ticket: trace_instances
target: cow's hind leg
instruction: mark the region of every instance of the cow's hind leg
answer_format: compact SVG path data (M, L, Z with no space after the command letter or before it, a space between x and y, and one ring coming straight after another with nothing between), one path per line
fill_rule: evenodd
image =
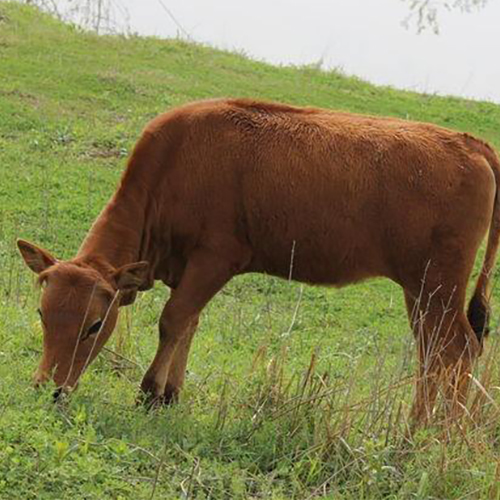
M416 394L411 413L412 426L426 423L431 419L439 391L442 389L448 417L455 419L462 413L466 400L472 364L479 352L479 343L464 312L464 291L456 289L445 293L440 286L433 290L425 290L418 296L412 295L410 291L405 292L406 303L412 326L417 342L419 369L416 385Z
M150 404L167 398L171 399L177 396L179 385L183 379L185 366L194 324L196 324L199 315L204 307L209 301L231 278L240 267L244 265L243 256L239 257L234 251L230 257L224 258L224 254L206 250L198 250L189 260L178 287L174 290L163 311L160 320L159 329L160 333L159 344L154 360L145 375L141 384L141 389L146 398L146 402ZM167 385L172 368L172 376L171 380L175 387Z

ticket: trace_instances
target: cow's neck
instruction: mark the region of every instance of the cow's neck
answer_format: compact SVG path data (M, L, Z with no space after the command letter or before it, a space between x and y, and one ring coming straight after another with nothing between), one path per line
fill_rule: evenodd
M144 196L140 196L140 193L135 192L133 196L121 187L113 197L95 221L78 251L77 258L89 262L103 262L115 269L127 264L147 259L147 248L145 248L145 207L147 203Z

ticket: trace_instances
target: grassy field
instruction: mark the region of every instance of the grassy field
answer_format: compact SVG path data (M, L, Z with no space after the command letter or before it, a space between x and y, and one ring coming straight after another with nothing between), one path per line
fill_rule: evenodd
M36 312L38 295L33 278L15 251L15 239L21 236L48 248L63 259L73 256L88 228L114 190L128 154L146 122L161 111L190 100L218 96L248 96L427 121L477 134L500 149L500 106L380 88L335 72L322 72L312 67L278 68L233 54L175 40L91 36L29 8L3 2L0 10L0 499L297 499L318 498L341 499L500 499L500 430L496 334L492 335L477 374L489 396L477 389L472 395L482 406L476 422L445 436L439 427L420 431L410 442L403 439L413 386L414 348L399 287L381 279L340 290L307 287L262 276L246 276L233 280L206 309L194 344L185 391L178 407L148 412L133 404L141 377L156 349L158 316L169 292L162 285L143 295L123 315L109 347L86 373L78 390L65 405L53 406L50 389L35 392L30 381L41 351L41 329ZM500 313L497 299L493 311Z

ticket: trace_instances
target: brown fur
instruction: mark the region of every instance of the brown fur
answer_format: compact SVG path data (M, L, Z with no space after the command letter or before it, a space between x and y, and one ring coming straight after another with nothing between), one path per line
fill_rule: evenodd
M432 411L440 375L447 372L462 401L466 392L466 377L480 349L481 334L486 330L489 285L500 234L500 212L497 194L500 165L490 146L470 136L427 124L246 100L216 100L190 104L159 116L147 126L132 154L118 190L94 224L73 262L84 275L96 270L100 277L94 281L120 290L122 305L132 302L137 291L150 288L155 280L161 280L173 290L160 319L160 344L155 358L144 378L141 388L152 398L172 398L181 387L190 343L199 315L206 303L237 273L261 272L314 284L341 286L380 275L399 283L404 290L408 311L418 341L421 367L413 418L424 421ZM470 325L464 311L466 286L478 247L490 228L486 260L469 311ZM54 263L43 272L65 293L66 287L55 275L62 264ZM38 257L38 267L51 262L45 252ZM39 249L25 250L29 261ZM150 267L128 265L146 260ZM82 293L80 303L91 300L88 293ZM116 285L125 279L129 286Z

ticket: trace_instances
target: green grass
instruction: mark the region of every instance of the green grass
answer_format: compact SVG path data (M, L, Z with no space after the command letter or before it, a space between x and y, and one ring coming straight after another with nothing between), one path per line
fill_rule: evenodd
M40 243L63 259L73 256L88 228L114 190L128 154L146 122L161 111L190 100L218 96L245 96L428 121L476 134L500 148L500 107L492 104L418 94L374 86L355 78L311 68L278 68L234 54L176 40L95 36L60 23L34 9L11 3L0 4L0 499L132 499L223 498L302 499L451 498L500 499L500 425L495 405L486 399L477 424L444 439L440 429L423 430L408 444L402 438L412 394L413 347L400 290L388 281L378 280L339 290L307 287L262 276L245 276L234 280L206 309L193 348L185 390L178 407L150 412L134 405L138 384L156 349L158 317L169 291L160 285L122 313L121 323L109 347L120 355L104 352L83 377L80 388L65 405L53 406L49 391L34 391L29 383L41 351L41 332L36 313L38 293L14 248L18 236ZM498 405L499 369L493 362L488 390ZM493 334L484 355L494 359L496 340Z

